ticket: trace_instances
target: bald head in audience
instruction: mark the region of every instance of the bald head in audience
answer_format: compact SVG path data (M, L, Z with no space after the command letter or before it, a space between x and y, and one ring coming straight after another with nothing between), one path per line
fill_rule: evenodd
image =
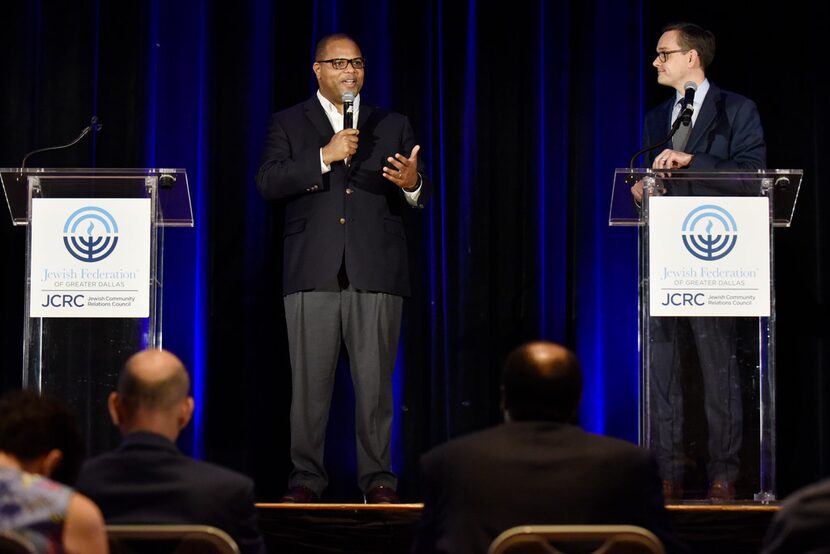
M502 401L506 421L551 421L567 423L575 422L579 406L582 387L582 375L579 362L573 352L559 345L543 341L538 341L525 344L512 351L506 361L502 379Z
M190 380L184 365L178 357L168 351L152 349L139 352L128 359L121 374L117 392L110 393L109 402L109 411L114 423L124 435L135 432L150 432L159 434L175 442L180 432L189 423L194 407L193 397L189 396Z

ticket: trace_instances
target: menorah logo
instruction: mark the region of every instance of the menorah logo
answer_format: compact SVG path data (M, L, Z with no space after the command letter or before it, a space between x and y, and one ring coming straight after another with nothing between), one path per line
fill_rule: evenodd
M721 259L728 255L734 247L737 241L737 226L734 218L729 212L717 205L702 205L691 211L686 217L682 226L682 240L687 250L696 258L706 261L713 261Z
M114 250L118 242L118 229L116 221L110 213L101 208L93 206L87 206L77 210L69 216L64 226L63 235L64 244L69 253L78 260L90 263L102 260L109 256Z

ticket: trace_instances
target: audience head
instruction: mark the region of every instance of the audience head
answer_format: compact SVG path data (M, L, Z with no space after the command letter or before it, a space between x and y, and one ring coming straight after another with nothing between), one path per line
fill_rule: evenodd
M26 472L39 474L70 485L75 482L84 454L85 448L77 426L74 414L62 403L54 399L26 390L8 392L0 398L0 453L10 458Z
M189 396L190 380L186 369L181 361L173 354L163 350L152 349L137 353L127 360L120 376L118 390L110 395L109 406L111 417L123 434L142 431L160 434L175 442L179 432L189 423L194 407L193 398Z
M580 364L574 353L559 345L548 342L540 341L525 344L512 351L506 360L502 380L502 400L507 419L515 421L536 421L575 422L581 396L582 380Z

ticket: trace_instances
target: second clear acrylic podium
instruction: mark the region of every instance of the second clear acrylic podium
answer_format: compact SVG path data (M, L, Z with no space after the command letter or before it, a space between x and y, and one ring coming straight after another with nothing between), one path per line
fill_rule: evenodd
M657 458L668 503L730 502L768 502L776 499L775 468L775 315L773 230L790 225L802 177L801 170L702 173L679 171L668 174L645 169L618 169L615 174L609 225L639 227L639 266L640 440Z

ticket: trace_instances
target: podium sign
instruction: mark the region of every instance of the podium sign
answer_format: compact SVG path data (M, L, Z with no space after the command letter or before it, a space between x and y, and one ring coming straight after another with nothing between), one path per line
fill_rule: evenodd
M149 198L107 198L89 199L67 198L32 198L30 285L30 317L71 318L147 318L150 314L150 238L151 207Z
M651 316L697 317L702 316L742 316L765 317L770 316L770 278L769 197L651 197L650 202L650 253L650 310Z

